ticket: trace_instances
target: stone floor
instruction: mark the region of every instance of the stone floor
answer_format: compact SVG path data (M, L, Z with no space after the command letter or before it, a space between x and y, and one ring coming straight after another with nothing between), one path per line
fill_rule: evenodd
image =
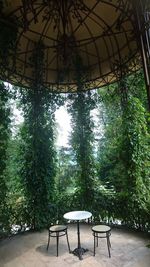
M93 255L93 238L90 225L81 224L80 228L81 232L81 239L82 247L89 249L83 256L83 260L79 260L75 255L69 254L65 236L60 238L59 249L59 257L56 257L56 242L55 238L52 239L48 251L46 250L47 240L47 231L37 232L32 233L30 232L8 238L0 242L0 267L70 267L138 267L150 267L150 249L145 246L150 243L150 239L144 234L134 232L120 229L112 229L111 242L112 247L111 250L111 258L109 258L105 239L101 239L99 242L99 247L97 248L95 258ZM77 245L77 232L76 225L68 225L68 231L70 244L72 251Z

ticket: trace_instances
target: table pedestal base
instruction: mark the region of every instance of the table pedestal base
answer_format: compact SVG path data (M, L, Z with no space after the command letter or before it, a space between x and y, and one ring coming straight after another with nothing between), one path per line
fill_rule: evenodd
M82 256L84 253L88 251L88 249L80 248L75 248L71 253L75 255L76 256L78 256L81 261L83 259Z

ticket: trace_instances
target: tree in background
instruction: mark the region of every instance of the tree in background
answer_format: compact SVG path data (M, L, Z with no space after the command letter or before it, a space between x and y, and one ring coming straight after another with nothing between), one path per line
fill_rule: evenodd
M57 159L58 165L56 179L56 186L58 193L58 195L65 192L74 192L76 182L76 177L77 167L73 152L72 147L59 147L61 148L57 148L57 153L58 161Z

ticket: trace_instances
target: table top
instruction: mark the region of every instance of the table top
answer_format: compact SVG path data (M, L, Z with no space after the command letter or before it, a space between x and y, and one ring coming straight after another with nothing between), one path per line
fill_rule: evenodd
M72 212L65 213L63 217L66 219L73 220L83 220L91 217L92 215L92 213L87 211L70 211Z

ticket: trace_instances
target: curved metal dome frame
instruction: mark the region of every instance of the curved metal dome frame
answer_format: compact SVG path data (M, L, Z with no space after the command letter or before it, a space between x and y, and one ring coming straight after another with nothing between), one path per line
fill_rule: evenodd
M76 57L80 57L82 62L82 66L86 73L84 78L85 90L89 89L98 88L118 80L117 74L121 69L126 68L129 73L138 69L141 65L141 60L140 53L144 48L139 45L139 41L143 30L143 23L140 30L138 13L140 15L142 2L146 3L149 1L109 0L29 0L3 1L0 2L2 6L0 16L0 35L2 39L1 29L9 28L10 31L14 32L14 46L8 46L4 59L0 58L0 78L13 84L29 88L34 81L32 58L38 43L42 43L44 48L43 65L43 85L54 92L76 92L77 89L75 77L75 73L78 66L76 66Z

